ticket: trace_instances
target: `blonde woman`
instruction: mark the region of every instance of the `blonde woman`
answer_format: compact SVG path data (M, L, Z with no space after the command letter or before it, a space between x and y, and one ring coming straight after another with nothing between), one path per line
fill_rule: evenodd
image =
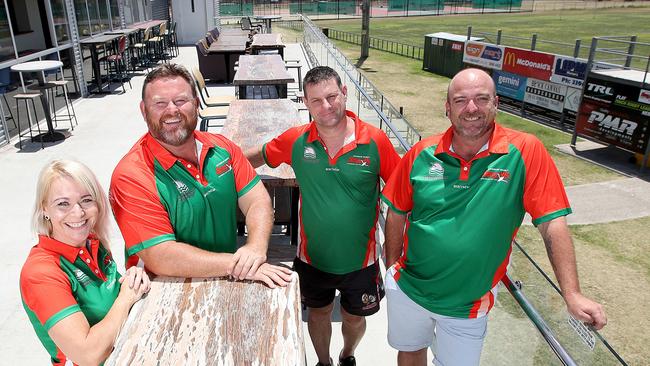
M108 243L109 213L107 198L95 176L86 166L76 161L58 160L48 164L42 169L38 181L33 217L33 225L38 237L38 244L32 248L21 272L20 287L24 307L39 339L49 354L53 365L68 365L72 363L83 365L96 365L102 363L109 355L119 331L126 318L131 307L150 287L149 277L141 268L131 267L123 278L117 271L117 267L111 256Z

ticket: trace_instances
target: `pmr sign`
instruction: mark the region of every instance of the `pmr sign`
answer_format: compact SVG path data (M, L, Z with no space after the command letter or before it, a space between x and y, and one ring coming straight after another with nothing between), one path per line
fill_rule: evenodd
M501 69L503 61L504 47L478 42L466 42L465 45L463 58L463 62L470 64L473 64L493 69Z
M556 55L554 64L553 73L550 80L553 82L575 88L582 88L586 76L587 66L587 61L575 58L573 58Z

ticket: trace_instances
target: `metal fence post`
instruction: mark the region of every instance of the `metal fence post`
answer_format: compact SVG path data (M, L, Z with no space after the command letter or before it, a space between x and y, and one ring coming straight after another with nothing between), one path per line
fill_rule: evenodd
M573 56L576 58L580 57L579 56L581 44L581 40L580 39L576 39L575 44Z
M532 35L531 42L531 50L533 50L533 52L536 48L537 39L537 35L536 33Z
M496 44L499 45L501 44L502 32L502 31L500 28L497 33L497 35Z
M626 55L625 69L629 69L631 65L632 59L634 54L635 46L637 40L637 36L635 35L630 37L630 42L628 48L627 57Z

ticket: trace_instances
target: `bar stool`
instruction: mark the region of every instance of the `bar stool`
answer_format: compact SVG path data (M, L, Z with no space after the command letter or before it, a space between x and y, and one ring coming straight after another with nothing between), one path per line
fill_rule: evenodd
M40 98L41 94L39 93L19 93L21 94L16 94L12 97L16 100L17 117L16 115L18 125L19 145L20 150L22 150L22 138L27 134L21 131L20 123L20 113L19 102L23 100L27 115L27 123L29 130L29 135L32 143L34 139L32 128L32 123L30 123L29 106L29 102L31 101L33 111L39 136L42 134L36 111L36 106L34 100ZM44 149L44 144L41 137L41 148Z
M60 80L49 81L46 85L50 85L51 87L47 89L48 94L48 98L51 102L53 112L52 117L56 127L58 119L69 120L72 131L74 128L72 121L74 118L74 125L78 126L78 122L75 111L74 112L74 107L68 96L68 90L67 85L69 81L64 79ZM56 113L55 96L57 96L60 91L63 94L66 112Z

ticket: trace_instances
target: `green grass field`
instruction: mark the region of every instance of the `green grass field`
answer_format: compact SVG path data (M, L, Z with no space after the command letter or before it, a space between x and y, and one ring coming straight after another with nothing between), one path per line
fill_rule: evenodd
M424 35L437 32L445 32L466 35L468 26L472 26L473 35L479 36L479 32L496 34L500 28L504 37L501 43L515 47L529 48L532 35L537 32L537 51L572 55L576 38L582 41L581 57L587 58L592 36L617 36L638 35L637 41L650 43L650 7L640 8L581 10L571 10L537 13L440 16L397 18L372 18L370 24L370 35L374 37L422 46L424 42ZM360 33L361 19L333 21L316 21L318 26L356 33ZM635 54L647 57L650 52L650 46L638 46ZM569 43L569 47L543 42L550 41ZM506 38L508 36L527 38L525 41ZM484 36L491 41L496 41L496 36Z

